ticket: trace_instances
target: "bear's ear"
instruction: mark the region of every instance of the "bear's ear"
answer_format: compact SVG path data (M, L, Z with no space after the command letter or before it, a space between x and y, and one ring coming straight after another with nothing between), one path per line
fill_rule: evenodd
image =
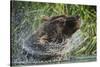
M43 21L47 21L51 18L47 16L43 16L42 19Z

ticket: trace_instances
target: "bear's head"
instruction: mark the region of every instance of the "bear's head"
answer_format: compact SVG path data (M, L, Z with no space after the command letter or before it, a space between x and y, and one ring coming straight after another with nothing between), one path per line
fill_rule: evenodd
M55 25L57 29L56 29L58 32L59 33L65 34L69 37L80 28L80 16L76 15L77 16L71 16L62 15L58 16L48 17L47 16L42 19L47 23L49 22L49 23L54 25L54 27Z
M41 24L41 28L40 26L38 33L41 33L38 35L42 36L40 37L42 42L43 41L44 42L45 41L50 42L54 41L52 42L58 42L56 41L61 42L63 41L61 40L65 40L67 38L71 37L75 31L76 32L80 27L80 16L76 15L77 16L71 16L62 15L58 16L54 16L50 17L47 16L43 17L44 22L42 26Z

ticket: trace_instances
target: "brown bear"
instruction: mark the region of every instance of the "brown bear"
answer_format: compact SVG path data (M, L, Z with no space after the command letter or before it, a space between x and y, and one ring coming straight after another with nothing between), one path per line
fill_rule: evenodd
M56 16L49 18L44 18L45 20L45 22L41 25L37 31L37 35L39 36L40 40L41 43L50 42L58 42L58 43L62 42L62 40L72 36L72 35L75 31L79 29L80 25L80 23L79 16L72 16L68 17L64 15L60 15L62 16Z
M78 16L71 16L61 15L59 16L47 17L47 16L43 18L43 22L39 27L36 32L32 34L27 38L26 39L24 42L24 46L23 47L25 50L26 51L33 56L34 59L43 60L53 60L59 57L60 61L64 55L64 52L63 51L65 47L66 49L65 45L67 45L67 39L69 39L80 27L80 16L76 15Z

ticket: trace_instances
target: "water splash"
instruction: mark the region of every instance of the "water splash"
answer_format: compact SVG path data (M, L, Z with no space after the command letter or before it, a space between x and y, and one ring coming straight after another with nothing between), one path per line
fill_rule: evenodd
M73 35L69 40L67 44L67 52L70 52L76 49L81 45L84 45L81 43L84 43L88 38L87 36L86 38L80 33L82 33L81 30L79 30L74 34Z
M35 47L30 44L31 42L32 41L28 41L28 44L25 43L28 38L31 37L32 33L33 34L36 32L33 30L32 26L33 22L34 22L36 21L31 22L30 19L29 19L30 17L29 16L27 12L26 14L28 16L29 18L26 18L22 21L21 20L21 24L19 24L15 30L16 31L14 35L14 42L12 43L12 47L14 51L14 53L12 53L12 63L15 64L23 64L34 63L32 64L40 63L44 63L42 62L47 63L52 61L45 61L45 62L43 61L35 60L32 56L31 54L36 54L47 55L47 54L49 55L53 53L59 53L57 54L65 53L69 53L74 50L77 49L81 44L82 46L83 41L84 43L85 41L88 37L84 38L84 36L80 34L82 33L81 30L79 30L74 34L73 35L70 39L67 39L67 42L69 42L65 45L64 46L54 43L49 43L49 46L46 47L49 48L45 50L48 52L43 52L42 50L42 52L38 50L39 51L33 51L37 49L33 49L33 47ZM59 47L63 47L61 48L66 47L62 52L61 49L60 50ZM54 49L56 47L56 48L59 48L58 49ZM54 44L56 44L56 46L54 46ZM33 12L28 12L31 13ZM50 48L51 48L53 49L49 49ZM34 31L34 33L32 32ZM66 58L65 60L67 60Z

